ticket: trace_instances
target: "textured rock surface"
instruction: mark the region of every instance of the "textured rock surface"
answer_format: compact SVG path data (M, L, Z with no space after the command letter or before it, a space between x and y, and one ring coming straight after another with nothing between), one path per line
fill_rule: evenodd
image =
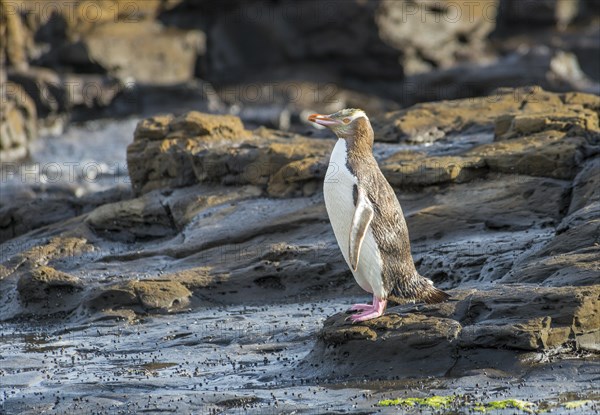
M373 413L380 399L457 395L472 403L512 398L535 402L538 409L564 415L598 412L598 296L600 235L598 97L598 6L591 2L565 0L429 1L346 0L296 2L292 0L0 1L1 162L29 157L27 163L0 165L0 367L0 413L111 413L134 412L217 413ZM348 304L367 299L354 283L331 232L320 191L333 141L328 131L318 131L303 123L309 111L328 113L346 107L362 107L377 121L376 156L403 204L418 270L455 295L452 301L436 307L399 305L379 320L352 327L343 321ZM175 115L155 116L141 122L131 143L136 120L114 121L115 116L145 117L166 111ZM497 87L539 85L560 95L529 88L493 92ZM490 97L407 106L417 102L473 97L492 93ZM67 121L96 120L61 132ZM33 142L36 132L59 136ZM189 110L240 116L214 117ZM404 410L428 412L422 406Z
M80 291L83 287L80 279L46 266L33 268L20 278L17 287L22 302L26 304L30 302L48 301L54 296L60 296L69 294L75 291ZM55 293L51 293L54 289ZM48 304L49 308L52 305Z
M129 173L136 198L117 192L96 200L93 208L55 212L42 203L38 208L48 210L33 227L45 226L38 237L28 240L28 246L49 247L43 236L48 233L84 239L94 252L94 262L87 261L83 252L76 265L62 268L47 259L7 266L6 284L16 284L22 267L51 266L77 277L94 273L99 261L122 275L139 275L138 263L146 263L167 281L191 267L193 276L190 291L210 289L229 302L243 302L248 289L277 300L300 295L317 296L324 283L345 291L354 288L350 276L340 257L327 223L320 188L334 140L308 137L266 129L246 130L238 118L190 112L179 116L158 116L139 122L128 152ZM387 114L378 121L378 140L412 140L436 128L445 136L418 150L401 144L376 144L376 150L385 175L397 189L405 210L419 270L444 288L478 287L496 283L533 283L551 287L595 285L600 272L598 265L598 204L596 187L599 134L597 97L583 94L554 94L535 89L503 92L488 98L420 105L407 110ZM170 310L189 303L177 289L168 288L166 296L144 302L137 288L107 280L99 285L119 294L113 309ZM36 204L16 209L9 205L4 208L7 231L23 216L35 209ZM18 238L5 245L4 256L10 260L24 247ZM76 301L95 305L99 294L86 295ZM157 281L155 273L143 271L144 280ZM449 152L444 142L456 143Z
M399 377L458 375L452 371L458 360L477 354L476 349L485 349L489 356L487 361L472 361L470 369L464 366L460 370L495 369L497 355L511 349L524 359L529 358L524 352L553 350L561 347L596 351L600 336L600 291L599 286L557 289L520 286L507 286L486 291L452 291L453 299L445 304L434 306L420 306L415 313L415 306L390 308L384 317L361 324L352 324L346 321L347 314L343 313L331 317L325 322L315 349L298 367L314 376L331 377Z
M178 117L162 116L143 121L136 130L134 143L128 147L128 165L134 191L139 194L158 188L178 187L205 182L218 182L225 185L242 185L247 184L268 186L272 195L287 195L297 189L301 185L324 176L326 159L333 146L331 140L312 139L260 128L253 132L245 130L239 118L231 116L219 116L191 112ZM316 189L314 185L305 190L308 195L315 193Z
M107 286L103 289L96 292L92 292L86 300L86 304L95 312L104 313L114 312L112 308L119 309L124 307L139 312L174 312L183 310L190 304L190 298L192 294L184 285L177 281L167 280L150 280L140 281L131 281L124 283Z
M178 366L172 373L196 373L203 381L217 373L227 379L257 379L248 388L271 388L270 381L284 379L286 388L298 380L281 373L292 371L305 382L359 382L367 375L400 383L398 378L432 376L446 394L478 390L479 383L525 385L530 395L538 396L548 384L565 392L575 389L587 399L599 342L600 212L597 187L599 161L598 97L579 93L555 94L536 89L507 91L485 98L427 104L386 114L377 121L378 140L374 152L403 205L418 271L454 295L452 301L436 306L398 304L380 319L359 325L347 325L343 311L360 296L365 300L344 263L328 223L320 189L334 139L315 138L263 128L248 130L237 117L208 115L196 112L152 117L139 123L127 152L132 194L116 183L107 191L76 199L71 192L62 205L42 199L32 202L38 187L6 187L16 196L3 199L0 224L7 240L0 247L0 319L8 324L41 319L81 330L122 330L131 335L111 339L118 357L138 355L142 343L155 354L157 342ZM158 325L151 341L141 330L163 319L173 319L172 331ZM416 144L425 130L442 135L424 145ZM577 388L563 380L575 376ZM37 216L23 226L21 217ZM391 390L405 387L392 382ZM126 353L122 341L130 342ZM26 384L36 380L18 378Z
M435 141L457 132L465 133L470 129L478 131L491 129L499 139L528 135L541 131L559 131L568 132L572 135L581 134L595 134L599 133L598 112L600 105L600 98L590 94L570 93L558 94L547 92L538 87L529 87L516 89L499 89L489 96L469 99L420 104L407 109L388 113L379 119L376 130L378 140L389 142L405 141L418 143Z

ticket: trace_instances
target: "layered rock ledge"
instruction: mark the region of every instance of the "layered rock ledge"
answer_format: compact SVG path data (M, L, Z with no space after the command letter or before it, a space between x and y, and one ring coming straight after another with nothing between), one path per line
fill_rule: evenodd
M356 325L346 321L348 314L344 313L332 316L325 322L315 349L298 367L306 375L337 379L363 377L393 379L418 376L463 376L469 371L484 369L499 369L518 372L526 369L528 365L562 354L577 353L597 353L600 349L600 286L587 287L540 288L523 285L507 285L489 290L457 290L452 292L453 298L447 303L434 306L401 306L390 308L384 317Z

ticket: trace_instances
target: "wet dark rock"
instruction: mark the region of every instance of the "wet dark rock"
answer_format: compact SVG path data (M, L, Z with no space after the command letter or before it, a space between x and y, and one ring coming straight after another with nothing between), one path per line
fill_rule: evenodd
M305 377L344 377L361 378L371 376L392 378L399 375L440 376L445 374L454 363L452 342L460 331L460 324L451 325L451 320L433 318L425 319L415 316L410 316L405 319L398 316L386 316L376 320L376 325L370 324L366 327L352 326L345 321L348 315L342 314L329 318L326 322L316 346L307 357L297 368L298 373ZM425 346L424 350L408 345L411 330L426 338L415 337L413 342ZM443 361L434 365L428 364L423 355L435 356L436 351ZM389 331L394 325L403 327L399 330ZM364 353L368 346L369 353Z
M570 214L576 212L589 206L596 206L600 201L600 157L595 157L584 164L574 181L573 186L573 190L569 212Z
M76 190L71 187L56 189L46 194L39 192L11 192L11 198L8 197L0 202L0 242L4 242L33 230L69 219L92 210L99 206L117 202L131 197L131 191L129 187L117 186L105 191L97 192L80 197L75 194Z
M555 236L529 257L516 263L514 268L502 278L500 282L516 282L539 283L544 285L555 286L587 285L597 283L600 272L598 257L600 253L600 213L597 209L592 216L570 226Z
M543 26L557 26L564 29L579 15L588 12L585 6L585 2L575 2L567 0L545 0L541 1L527 0L522 1L514 0L502 0L500 4L498 17L500 30L514 30L515 26L523 28L533 25L540 27Z
M110 239L125 240L160 238L171 236L176 232L171 214L167 205L163 202L163 198L155 192L147 194L140 198L126 200L113 203L104 204L95 209L88 215L86 222L92 230L102 237Z

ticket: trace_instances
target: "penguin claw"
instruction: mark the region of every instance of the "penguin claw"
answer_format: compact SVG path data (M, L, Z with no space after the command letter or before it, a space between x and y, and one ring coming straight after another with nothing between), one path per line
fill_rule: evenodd
M374 308L373 305L369 304L355 304L351 306L349 310L352 311L362 311L371 310Z
M385 311L387 303L387 300L381 300L374 296L373 305L369 305L369 307L365 309L361 312L357 314L353 314L348 317L353 323L365 321L377 318L383 315ZM353 307L365 305L363 304L358 304Z
M351 314L343 320L345 321L352 320L352 323L355 323L361 320L355 320L355 318L369 314L375 313L378 311L370 304L354 304L348 311L352 313L359 312L356 314Z
M358 314L354 314L348 317L346 320L350 319L351 320L353 324L359 322L361 322L374 319L379 317L383 315L383 314L376 310L371 310L371 311L363 313Z

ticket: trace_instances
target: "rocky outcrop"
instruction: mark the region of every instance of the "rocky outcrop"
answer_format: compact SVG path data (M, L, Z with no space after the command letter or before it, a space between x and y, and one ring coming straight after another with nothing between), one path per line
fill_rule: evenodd
M65 45L61 52L61 59L67 64L83 67L95 64L100 66L102 70L123 82L132 82L144 84L169 85L191 81L195 76L197 60L205 53L205 37L201 31L182 31L174 29L166 29L154 22L149 21L121 22L97 25L87 32L82 40Z
M597 282L600 270L597 258L600 254L600 199L597 189L597 182L600 178L600 158L595 157L584 164L573 183L571 198L567 214L558 226L556 235L531 256L522 260L506 275L502 278L503 282L511 282L518 281L548 285L558 286L580 284L593 284Z
M436 141L458 132L494 131L497 140L526 135L542 131L568 131L573 135L581 133L599 134L598 111L600 107L600 99L596 96L589 94L570 93L558 94L547 92L537 86L513 89L502 88L485 97L460 100L418 104L410 108L388 113L379 118L374 126L378 140L388 142L406 141L415 143Z
M384 317L354 325L346 321L349 304L368 300L349 272L329 225L321 191L333 139L317 132L313 137L263 128L252 130L238 118L192 112L148 118L139 123L127 153L131 191L116 171L113 189L81 196L67 184L20 184L3 187L0 220L0 272L0 321L16 330L2 347L0 373L10 395L4 405L11 412L54 410L110 412L122 410L122 387L132 388L127 408L191 412L210 410L254 410L245 403L283 411L314 410L313 402L325 402L335 412L373 412L374 407L405 402L408 411L427 410L417 397L465 402L465 408L452 404L452 409L505 407L487 401L504 398L515 407L549 408L558 413L572 413L556 394L593 399L600 329L600 245L598 97L584 94L554 94L536 90L510 90L483 99L438 102L386 114L378 120L375 154L403 205L417 269L453 296L439 305L407 304L393 298ZM113 390L94 401L82 380L96 363L91 379L110 380ZM232 378L248 384L243 396L218 397L215 387L229 391ZM26 393L41 381L53 391ZM179 391L171 398L163 396L164 386ZM158 398L147 398L161 381ZM65 384L70 385L68 399L63 399ZM32 322L31 334L20 334ZM594 408L586 402L579 413ZM329 382L337 389L318 387Z
M375 12L379 35L385 43L403 52L402 62L404 71L408 75L430 71L432 67L443 68L451 66L458 60L469 57L473 61L477 60L474 54L481 54L486 50L485 39L495 26L495 10L498 2L494 0L486 0L475 4L463 1L433 4L405 1L383 0Z
M435 306L402 306L390 309L384 317L356 325L346 321L348 314L338 314L325 321L316 346L298 368L303 375L330 378L362 377L391 378L419 376L459 376L468 371L498 368L498 361L504 360L505 367L530 360L532 351L551 353L562 349L588 351L597 351L600 340L599 286L560 289L519 286L508 286L485 291L452 291L453 299L447 303ZM507 358L507 351L513 351L512 360Z
M0 204L0 243L4 242L33 230L69 219L91 211L100 206L107 205L131 197L131 190L122 185L102 192L98 192L83 196L77 196L77 190L70 187L63 189L57 189L49 194L40 195L30 189L26 189L13 193L7 189L7 194L11 192L11 200L3 200ZM10 178L12 174L19 174L15 163L6 164L3 173L5 178Z
M143 281L131 281L126 283L109 286L91 293L84 303L94 312L109 316L113 313L119 315L114 309L119 310L124 308L128 310L132 309L140 313L146 312L161 313L175 312L184 310L189 306L192 293L180 282L168 280L147 280Z
M418 105L409 109L388 113L375 121L376 140L387 142L431 142L443 139L454 139L458 134L494 132L494 142L472 146L461 154L439 155L401 150L382 159L382 169L391 183L399 187L429 186L452 182L468 182L491 173L498 173L572 180L578 171L580 161L596 153L600 130L598 119L600 100L597 96L582 94L553 94L536 87L519 90L500 90L490 97ZM145 121L138 126L134 143L128 148L128 163L134 190L139 193L159 188L219 181L223 184L251 184L265 187L270 196L312 195L315 191L317 183L325 177L327 158L333 144L331 140L314 139L262 129L251 132L244 130L239 120L233 117L210 116L190 113L177 119L170 117L157 117Z
M539 89L503 90L490 97L425 104L386 114L378 119L375 152L384 173L396 189L407 219L413 252L419 272L453 294L453 300L437 306L399 305L381 319L359 325L348 325L340 313L327 320L314 349L297 370L307 378L338 377L360 378L375 367L385 376L460 374L505 363L508 372L542 353L557 356L595 352L598 339L599 218L597 180L599 154L598 97L579 93L554 94ZM117 318L134 319L152 313L171 313L234 305L278 304L326 299L344 309L360 292L347 268L329 226L320 191L334 139L315 138L264 128L248 130L238 117L191 113L157 116L139 122L127 155L133 194L108 194L81 211L47 210L53 217L44 216L44 203L4 207L14 225L34 207L40 220L32 222L33 231L4 243L0 271L0 313L5 320L42 315L76 322ZM356 354L368 347L377 362ZM427 364L430 355L441 356L438 365ZM426 136L429 146L417 146Z
M216 40L209 50L209 74L216 77L233 79L246 76L248 66L255 68L303 65L317 62L330 73L340 75L349 74L363 78L401 78L403 73L422 72L433 68L447 66L468 55L474 59L483 51L486 35L494 28L494 20L484 15L490 5L492 9L496 1L492 0L478 7L469 7L467 2L459 1L449 5L442 3L435 5L407 1L349 2L334 2L329 10L316 3L297 3L289 1L267 4L258 1L236 2L225 12L203 5L196 7L213 18L208 37ZM194 10L193 2L185 2L165 15L165 20L173 24L182 24L184 11ZM248 39L247 33L254 33L253 39Z
M0 159L5 162L24 158L27 154L27 146L29 142L37 137L37 118L36 107L32 99L20 85L2 80L2 87L0 93Z
M134 191L138 194L161 188L188 186L197 183L209 182L227 185L255 185L264 186L272 196L285 196L293 194L312 195L317 190L314 182L325 174L326 157L334 145L331 140L314 139L283 133L262 128L252 132L245 130L239 118L231 116L220 116L191 112L176 118L168 116L156 117L143 121L136 130L134 143L128 147L128 166Z
M304 120L308 111L333 112L344 107L363 107L372 112L386 112L420 102L486 95L498 87L536 85L555 91L580 91L597 94L600 90L597 80L590 80L597 72L593 35L583 26L576 35L561 34L559 42L553 31L547 40L530 39L529 48L520 48L522 38L491 47L488 37L495 27L497 10L505 24L529 15L522 10L541 8L536 14L545 24L552 12L560 22L568 23L567 1L550 1L542 5L515 7L510 1L488 0L475 4L469 1L438 2L390 1L335 1L329 8L313 2L230 1L224 7L213 7L210 2L172 1L92 1L56 1L50 5L27 2L2 2L0 60L7 68L8 80L21 86L35 102L41 132L61 133L68 121L129 115L196 109L210 112L235 114L254 127L263 125L298 132L305 131ZM24 146L15 132L2 144L19 150L9 152L12 160L25 157ZM14 130L15 121L2 121L2 128ZM577 59L584 63L582 72Z
M68 295L76 291L81 291L83 287L82 283L80 279L46 266L41 266L36 268L31 269L20 278L17 287L21 301L26 304L30 302L39 302L37 301L49 302L53 296L59 296Z
M533 45L529 48L522 48L516 51L509 49L507 55L492 62L458 64L446 69L417 74L407 77L402 81L386 85L383 95L394 99L404 106L408 106L423 102L491 95L495 90L506 86L519 87L538 85L544 89L557 92L578 91L600 95L600 85L594 71L589 69L585 74L579 64L580 58L573 53L563 51L559 48L551 49L546 46Z

